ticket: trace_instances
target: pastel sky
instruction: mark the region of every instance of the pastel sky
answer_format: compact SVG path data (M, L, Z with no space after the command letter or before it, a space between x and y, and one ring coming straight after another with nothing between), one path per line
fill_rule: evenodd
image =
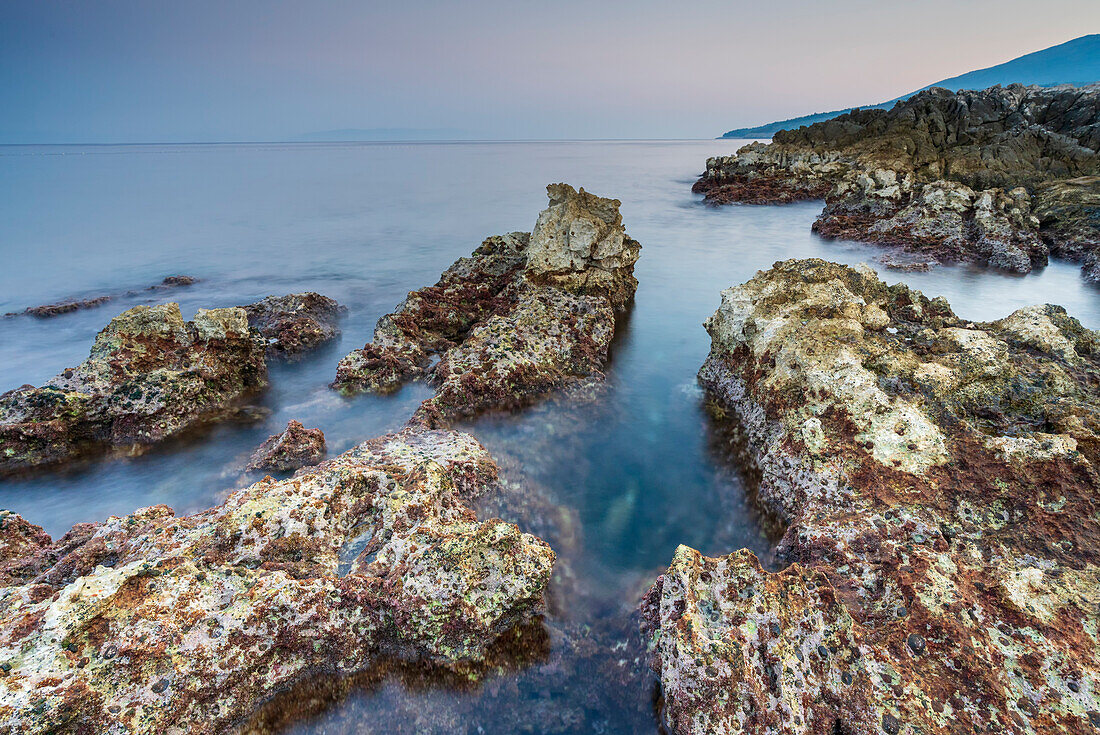
M597 0L409 0L389 2L258 0L0 0L0 142L110 142L286 140L308 132L344 128L446 128L479 139L634 138L713 137L732 127L889 99L945 77L999 63L1100 29L1100 3L1095 0L755 0L641 1Z

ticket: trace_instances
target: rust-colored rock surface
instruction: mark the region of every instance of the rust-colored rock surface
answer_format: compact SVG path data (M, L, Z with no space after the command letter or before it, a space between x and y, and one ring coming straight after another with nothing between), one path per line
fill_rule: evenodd
M684 546L642 604L652 663L663 683L663 715L673 733L974 733L1093 733L1100 724L1100 337L1054 306L1027 307L989 324L960 320L942 298L929 299L903 285L887 287L871 270L807 260L784 262L723 293L722 305L707 323L713 347L699 377L717 406L741 423L760 474L759 499L788 524L777 554L787 569L765 572L748 551L710 559Z
M305 466L316 464L324 458L326 451L326 444L323 432L319 428L308 429L298 421L292 419L283 431L269 437L252 455L246 467L248 471L264 471L285 472L295 470Z
M373 342L342 359L333 386L345 393L393 390L409 379L427 377L437 386L437 395L425 402L417 418L432 426L488 409L512 408L576 380L599 378L615 328L616 311L626 308L638 284L632 274L641 246L625 234L617 200L605 199L561 183L547 186L550 205L540 214L533 233L513 233L487 239L469 258L462 258L445 271L436 285L411 292L395 312L379 319Z
M338 321L346 309L330 298L314 292L306 292L281 296L269 296L258 302L240 307L247 312L249 326L260 332L267 342L267 357L293 360L340 335Z
M317 673L347 674L394 662L434 664L461 678L481 665L496 639L537 614L555 557L546 543L496 519L479 522L466 502L494 487L496 467L483 447L469 435L453 432L408 430L366 442L334 459L279 483L268 479L238 491L217 507L185 518L160 505L95 524L81 524L56 543L16 515L0 516L0 733L24 735L54 733L221 733L238 723L271 696Z

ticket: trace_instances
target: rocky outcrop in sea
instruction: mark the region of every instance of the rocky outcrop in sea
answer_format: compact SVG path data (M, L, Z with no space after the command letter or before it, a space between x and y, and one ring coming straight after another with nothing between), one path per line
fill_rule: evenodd
M436 395L424 403L418 417L430 425L492 408L509 408L523 405L535 397L581 379L599 379L615 329L616 312L627 307L637 286L633 271L641 246L625 234L618 200L602 198L564 184L548 185L549 207L540 214L533 232L490 237L470 256L454 263L435 285L411 292L396 311L379 319L372 342L342 359L333 386L345 393L392 390L411 378L429 378L436 388Z
M139 448L160 442L196 424L218 418L238 407L241 400L267 386L263 339L248 326L246 312L239 308L199 310L192 321L184 321L176 302L162 305L135 307L114 318L97 336L88 359L38 387L24 386L0 395L0 472L57 463L111 447Z
M734 155L709 159L705 172L693 188L711 202L782 203L807 199L825 199L826 207L813 226L821 235L893 246L941 260L977 261L1021 274L1046 264L1048 254L1086 263L1089 276L1100 237L1100 86L1042 88L1015 85L955 93L937 88L923 91L887 110L854 111L825 122L776 134L771 144L752 143Z
M249 325L261 334L267 342L267 356L273 358L294 360L300 358L303 354L339 336L338 320L347 310L333 299L314 292L306 292L281 296L269 296L258 302L240 307L246 311Z
M324 458L326 451L326 444L323 432L317 428L308 429L299 421L291 420L283 431L271 436L252 454L246 467L248 471L259 471L287 472L318 463Z
M76 527L57 542L15 514L0 516L0 732L219 733L242 720L262 701L311 675L357 673L388 662L427 664L453 671L457 678L475 675L499 637L537 614L555 557L544 542L496 519L479 522L466 502L493 489L497 468L483 447L466 433L409 429L366 442L338 457L279 483L269 478L232 494L222 506L181 518L162 505Z
M904 285L886 286L871 270L806 260L783 262L722 294L722 305L706 324L713 346L699 377L717 407L740 421L760 474L759 499L787 525L777 552L784 570L767 572L747 550L712 559L683 546L641 605L652 662L663 684L663 717L672 733L798 733L905 734L952 732L1085 733L1100 727L1100 338L1056 306L1026 307L989 324L961 320L942 297L930 299Z

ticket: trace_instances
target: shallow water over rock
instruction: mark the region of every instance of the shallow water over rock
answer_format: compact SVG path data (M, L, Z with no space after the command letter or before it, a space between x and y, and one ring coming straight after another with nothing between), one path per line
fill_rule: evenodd
M812 256L876 266L889 283L903 280L931 296L943 294L962 318L992 320L1030 303L1058 302L1087 326L1100 328L1100 291L1083 281L1076 266L1058 263L1021 278L967 266L940 266L926 272L892 272L875 264L884 252L868 246L820 240L809 231L821 204L711 209L689 190L708 156L736 151L740 141L460 144L336 144L0 148L1 222L0 314L65 299L135 290L175 272L195 275L200 282L167 295L142 292L46 321L23 316L0 319L0 390L39 383L86 358L94 336L114 315L136 304L178 299L188 320L198 309L249 303L271 294L317 291L347 306L340 337L294 364L272 364L269 388L248 420L197 431L137 457L96 461L55 472L0 479L0 503L58 537L72 525L164 502L181 514L209 507L256 476L243 471L252 449L293 419L323 429L332 455L403 424L430 391L415 383L390 396L341 397L328 388L339 358L370 340L376 319L490 235L532 228L548 181L564 181L622 201L623 224L644 249L634 271L640 282L633 307L619 326L605 383L596 395L570 396L512 415L485 417L462 425L487 445L508 478L523 476L537 490L482 499L481 515L505 517L547 540L559 555L544 626L501 641L498 662L472 680L427 671L382 670L350 679L321 678L282 697L250 726L253 732L656 732L652 681L643 669L632 615L639 599L682 542L713 556L746 546L767 560L771 543L746 488L752 481L734 459L737 435L709 422L695 376L711 345L701 323L719 305L719 292L781 259Z

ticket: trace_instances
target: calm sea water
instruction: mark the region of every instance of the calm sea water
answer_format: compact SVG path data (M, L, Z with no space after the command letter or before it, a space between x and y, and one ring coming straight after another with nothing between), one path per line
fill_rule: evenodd
M707 208L689 189L708 155L731 152L740 144L728 141L414 144L299 144L0 147L0 313L61 299L140 289L174 273L203 279L190 289L118 298L104 307L45 320L24 317L0 319L0 390L43 381L85 358L93 337L113 315L138 303L178 299L187 319L199 308L249 303L264 296L315 289L349 307L341 339L299 363L274 366L263 403L271 415L255 423L224 425L137 457L90 463L28 478L0 480L0 507L11 508L58 537L72 525L162 502L185 514L210 506L251 479L240 469L251 450L292 418L324 429L332 455L403 424L428 390L415 384L391 396L342 399L328 389L339 357L369 340L375 320L491 234L530 229L545 200L544 184L562 180L620 200L628 232L643 245L636 302L614 346L605 395L596 406L547 405L510 416L491 416L467 425L501 460L509 476L526 487L483 510L508 517L547 537L561 556L544 630L523 654L485 673L475 685L415 672L381 672L351 680L321 679L299 689L263 722L289 732L657 732L650 681L638 675L631 611L680 542L717 555L746 545L767 560L771 543L751 502L742 468L729 458L730 435L708 422L694 376L710 345L701 323L718 305L720 291L780 259L815 256L848 263L873 262L882 251L856 244L821 241L809 229L821 205ZM1030 303L1059 302L1089 327L1100 327L1100 293L1072 265L1056 263L1038 273L1021 278L961 265L905 274L879 269L888 282L904 280L931 295L944 294L962 317L990 320Z

